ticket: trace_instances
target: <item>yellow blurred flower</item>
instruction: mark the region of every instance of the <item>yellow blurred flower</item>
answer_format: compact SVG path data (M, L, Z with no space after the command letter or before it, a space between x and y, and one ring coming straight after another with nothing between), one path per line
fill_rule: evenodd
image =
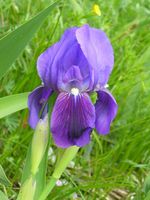
M98 4L94 4L93 7L92 12L93 10L93 13L99 16L101 16L101 12L100 8Z

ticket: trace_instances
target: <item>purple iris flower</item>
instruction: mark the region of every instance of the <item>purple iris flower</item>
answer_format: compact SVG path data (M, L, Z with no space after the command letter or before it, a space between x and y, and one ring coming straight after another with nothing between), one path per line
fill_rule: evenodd
M92 28L88 25L84 25L80 28L76 27L70 28L65 31L59 42L50 47L38 57L37 66L38 73L43 83L43 85L37 88L29 95L28 104L30 112L29 119L29 123L33 129L35 128L39 120L39 112L42 119L48 111L47 108L47 104L48 100L54 91L58 94L52 113L51 118L50 127L55 144L60 147L65 148L74 145L83 146L89 143L92 130L94 127L99 134L106 134L109 132L111 123L115 117L117 112L117 104L114 98L109 91L104 88L108 80L113 67L114 61L113 50L110 42L105 33L98 29ZM93 105L89 96L93 92L97 92L97 102Z

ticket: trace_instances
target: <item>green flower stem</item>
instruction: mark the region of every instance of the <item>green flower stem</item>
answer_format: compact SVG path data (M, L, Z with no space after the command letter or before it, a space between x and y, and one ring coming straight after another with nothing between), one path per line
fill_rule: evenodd
M59 163L56 167L52 176L57 179L59 179L62 174L68 165L70 161L74 158L79 149L79 147L75 146L73 146L65 150L64 154L63 154L61 159Z
M40 200L45 200L50 193L54 187L56 183L57 180L59 179L66 168L71 160L74 158L79 149L79 147L75 146L73 146L65 150L64 154L62 156L61 161L60 159L59 164L57 164L55 169L51 177L51 179L49 183L48 183L39 199Z
M52 176L51 177L51 178L49 182L42 193L39 199L40 200L46 200L47 197L55 186L57 179Z

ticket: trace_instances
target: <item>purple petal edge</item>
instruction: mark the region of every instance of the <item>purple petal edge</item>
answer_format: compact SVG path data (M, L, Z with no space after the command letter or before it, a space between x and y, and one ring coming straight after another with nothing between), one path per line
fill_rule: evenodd
M107 90L101 90L97 92L98 96L98 97L97 101L95 105L96 115L96 119L95 126L99 134L105 134L109 133L110 129L110 125L111 123L114 119L117 113L118 106L115 99L114 98L111 93Z
M49 88L47 88L43 86L37 88L29 94L28 99L29 115L29 123L32 129L33 127L33 130L36 126L40 118L39 117L40 112L42 108L48 99L50 95L51 95L53 91ZM43 111L41 118L43 118L47 112L46 106L45 109Z

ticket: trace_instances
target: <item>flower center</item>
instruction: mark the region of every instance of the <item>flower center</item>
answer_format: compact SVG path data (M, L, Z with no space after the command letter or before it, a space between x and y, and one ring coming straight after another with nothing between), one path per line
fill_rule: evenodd
M72 88L71 90L71 94L74 94L72 95L77 96L79 93L79 89L77 88Z

